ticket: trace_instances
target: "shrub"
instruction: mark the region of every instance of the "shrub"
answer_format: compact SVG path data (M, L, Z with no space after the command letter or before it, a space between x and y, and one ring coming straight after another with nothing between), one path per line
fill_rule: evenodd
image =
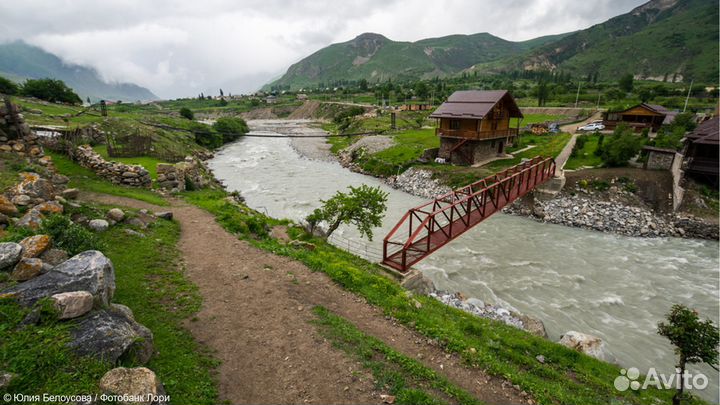
M179 110L179 114L183 117L189 120L193 120L194 118L194 116L193 111L186 107L184 107Z
M223 117L218 119L212 126L214 130L221 134L223 143L227 143L236 140L242 135L248 132L249 130L248 126L244 119L237 117Z
M0 94L13 95L14 95L18 94L19 90L19 88L17 84L1 76L0 77Z
M27 79L25 83L22 85L21 94L52 102L57 102L73 104L80 104L83 102L76 93L61 80L58 80L46 78L47 79Z
M97 235L81 226L74 223L67 217L62 215L54 215L44 220L41 228L42 232L51 236L54 246L58 248L66 250L71 256L87 250L100 250L104 247Z
M588 140L588 135L581 135L576 138L576 142L571 152L571 156L574 157L578 155L579 151L583 149L584 146Z
M631 129L624 125L619 125L615 130L612 137L603 144L600 157L605 165L613 167L621 166L625 166L632 157L636 156L644 144L644 139L634 134Z

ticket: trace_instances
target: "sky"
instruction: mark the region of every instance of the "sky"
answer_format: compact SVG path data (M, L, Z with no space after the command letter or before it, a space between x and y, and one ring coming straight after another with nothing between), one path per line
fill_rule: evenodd
M131 82L148 88L162 98L193 96L200 93L217 94L220 88L233 94L250 93L283 74L291 64L332 43L347 41L364 32L380 33L393 40L410 41L453 34L468 34L487 32L508 40L517 41L586 28L633 9L646 0L364 0L349 1L297 0L28 0L16 1L2 0L0 4L0 43L20 39L55 54L67 62L95 67L106 81Z

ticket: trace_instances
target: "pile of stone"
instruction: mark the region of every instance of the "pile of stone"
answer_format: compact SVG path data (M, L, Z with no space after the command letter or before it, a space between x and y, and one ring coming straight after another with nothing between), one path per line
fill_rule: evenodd
M101 177L106 179L115 184L149 188L151 185L151 178L149 172L143 167L139 165L130 165L117 162L108 162L97 153L88 145L83 145L76 148L73 154L73 158L82 166L91 170Z
M25 158L31 163L36 163L46 168L50 171L54 170L53 164L50 156L45 155L38 136L33 132L25 121L17 106L4 100L0 100L0 152L7 153L12 153L21 158Z
M206 166L198 159L191 156L187 156L184 161L174 164L157 164L157 183L159 187L172 192L184 191L188 186L194 189L198 189L206 187L211 181Z
M25 121L17 106L4 99L0 101L0 137L5 138L4 142L11 140L17 140L22 139L32 134L32 132L29 126Z
M425 170L414 168L410 168L400 175L389 178L386 182L392 187L423 198L433 198L451 191L451 188L444 185L438 180L433 178L432 172Z
M560 194L555 198L546 201L536 200L533 207L517 203L511 205L502 210L506 213L531 217L539 221L544 222L630 236L643 237L679 237L713 239L718 239L718 225L706 223L694 217L669 215L665 216L659 215L650 209L627 205L619 201L604 201L596 199L589 195L576 195Z
M0 229L10 225L32 229L38 229L43 219L48 215L63 213L64 209L63 205L66 201L77 197L78 190L65 188L69 178L61 175L53 175L49 181L36 173L21 173L22 181L0 195Z
M531 318L526 315L520 314L497 305L492 305L475 298L466 299L459 293L449 293L438 291L432 291L429 296L438 300L451 307L457 308L482 318L495 320L528 332L541 337L548 337L542 321Z

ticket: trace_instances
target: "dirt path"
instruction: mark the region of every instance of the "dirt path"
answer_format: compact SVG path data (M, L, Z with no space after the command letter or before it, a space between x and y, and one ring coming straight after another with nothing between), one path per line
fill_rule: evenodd
M203 305L194 322L187 322L186 326L199 341L213 349L217 358L222 362L218 370L220 398L233 404L246 403L334 403L381 403L380 392L375 389L371 374L355 361L323 339L309 322L315 318L311 310L315 305L322 305L349 320L366 333L380 339L390 346L410 357L416 358L487 403L528 403L528 399L504 380L489 376L479 370L466 368L458 356L448 354L419 335L385 317L380 310L368 304L361 298L340 288L323 273L311 271L301 263L257 249L223 230L209 213L180 201L173 201L171 209L181 226L180 245L188 277L198 286L203 298ZM106 204L166 211L168 207L157 207L132 199L96 194L83 194L80 198Z

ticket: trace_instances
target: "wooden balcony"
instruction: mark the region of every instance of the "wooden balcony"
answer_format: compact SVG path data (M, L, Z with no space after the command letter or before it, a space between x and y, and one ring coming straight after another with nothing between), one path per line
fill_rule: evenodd
M514 128L494 130L492 131L480 131L456 130L436 128L436 135L442 137L476 140L495 139L499 139L517 136L518 134L518 129Z

